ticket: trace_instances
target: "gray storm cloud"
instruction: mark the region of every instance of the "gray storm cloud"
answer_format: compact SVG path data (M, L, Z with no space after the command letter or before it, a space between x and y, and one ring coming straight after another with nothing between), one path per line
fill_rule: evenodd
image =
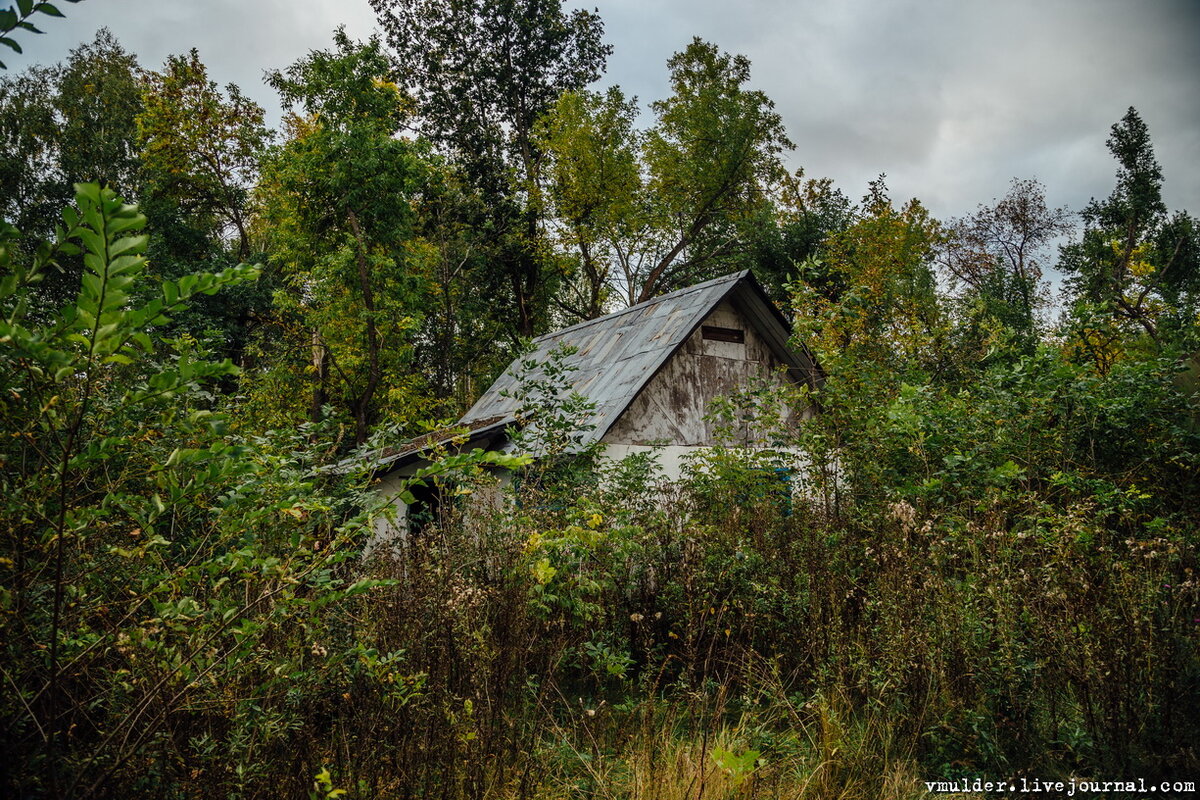
M1165 176L1168 205L1200 212L1200 91L1200 2L1172 2L898 2L875 0L829 3L759 0L737 4L712 0L602 0L596 4L615 49L604 84L616 83L645 103L667 92L665 60L696 34L753 60L753 84L773 98L797 147L788 162L814 176L829 176L853 198L862 194L868 180L885 171L895 197L920 197L938 217L961 215L1003 193L1012 177L1037 177L1047 185L1050 202L1075 208L1111 190L1114 167L1104 145L1109 127L1133 104L1149 125ZM47 36L25 38L26 55L5 58L12 72L37 62L54 62L104 24L149 68L159 66L168 55L197 47L216 81L237 83L278 118L277 102L261 81L263 70L283 67L311 49L328 45L333 27L344 23L352 36L366 37L375 23L366 1L278 0L187 2L183 0L89 0L65 7L68 20L46 20Z

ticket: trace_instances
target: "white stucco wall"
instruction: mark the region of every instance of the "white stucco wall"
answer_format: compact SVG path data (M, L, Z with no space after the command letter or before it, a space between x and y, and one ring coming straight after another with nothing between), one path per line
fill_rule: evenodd
M403 542L408 533L408 506L400 498L406 483L419 468L428 466L428 462L419 461L381 477L375 487L377 494L389 501L371 520L372 531L364 550L364 555L372 555L379 548ZM505 501L505 492L512 482L511 472L506 469L494 469L489 472L490 481L483 481L470 487L471 492L467 506L467 516L489 513L499 507Z

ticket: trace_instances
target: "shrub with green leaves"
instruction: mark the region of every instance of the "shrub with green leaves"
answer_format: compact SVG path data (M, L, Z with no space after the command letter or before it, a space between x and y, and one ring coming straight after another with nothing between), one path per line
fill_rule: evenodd
M13 259L15 230L5 229L0 259L0 398L4 435L0 447L0 632L3 638L2 751L4 791L21 796L168 796L190 781L231 796L277 796L281 784L300 796L330 754L325 728L365 693L383 708L400 706L420 692L422 677L405 671L401 652L381 652L356 634L360 596L380 584L355 567L369 512L379 500L366 492L366 469L321 470L336 458L334 432L311 426L238 438L229 435L220 399L205 387L237 369L228 361L208 362L202 342L162 339L157 333L189 299L255 278L258 269L248 265L157 283L146 279L144 217L106 188L81 184L54 241L40 244L28 264ZM62 254L81 251L85 270L75 302L56 312L29 308L30 290Z

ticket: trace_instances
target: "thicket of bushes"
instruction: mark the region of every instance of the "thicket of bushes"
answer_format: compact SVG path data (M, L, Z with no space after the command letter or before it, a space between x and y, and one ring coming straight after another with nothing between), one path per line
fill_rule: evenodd
M786 443L818 459L837 457L836 485L824 485L816 468L795 494L780 494L774 460L719 449L703 457L689 478L661 493L646 463L626 464L598 483L521 496L516 508L494 517L449 517L387 567L399 578L375 629L424 681L422 693L382 730L377 718L335 772L374 791L432 795L451 783L466 796L625 797L918 796L922 778L969 775L1184 776L1197 768L1200 622L1194 510L1197 435L1167 363L1144 364L1098 379L1045 352L988 373L969 396L908 388L889 407L849 409L832 387L824 414ZM837 418L859 420L835 439L828 427ZM1139 421L1139 439L1119 437L1133 412Z
M370 459L387 433L345 462L336 423L254 434L237 428L237 396L211 390L238 370L209 360L196 340L155 336L190 298L253 278L250 266L168 282L145 280L143 217L106 189L83 185L56 238L15 264L4 230L0 474L3 789L12 796L121 797L915 797L937 775L1178 777L1200 767L1200 597L1196 584L1200 417L1177 356L1131 348L1101 368L1056 345L1010 350L959 379L903 383L850 346L815 399L821 412L795 430L764 417L779 401L748 388L713 409L729 429L753 425L778 446L770 453L717 448L697 457L682 481L664 484L647 456L607 466L565 452L584 399L557 401L571 376L557 368L524 399L541 404L539 462L478 452L449 455L423 476L466 498L497 467L520 471L516 487L496 509L454 503L423 533L365 560L372 505ZM62 255L81 255L85 271L77 299L55 315L29 306L30 290ZM783 482L779 469L798 452L806 465Z

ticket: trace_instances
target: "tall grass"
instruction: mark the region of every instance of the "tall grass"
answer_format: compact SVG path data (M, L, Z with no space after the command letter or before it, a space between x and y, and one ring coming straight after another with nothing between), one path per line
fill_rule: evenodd
M986 502L952 514L923 512L903 502L838 513L815 501L746 495L734 504L737 482L724 481L719 494L676 486L653 502L627 507L600 486L574 491L571 503L524 501L488 516L451 514L376 569L401 580L374 599L358 634L404 656L396 668L421 688L402 707L386 708L365 697L340 705L331 739L335 774L359 795L522 798L909 798L923 795L923 781L942 776L1173 776L1196 770L1200 689L1196 653L1198 604L1195 542L1166 530L1130 538L1097 520L1084 502L1051 506L1028 496L996 493Z

